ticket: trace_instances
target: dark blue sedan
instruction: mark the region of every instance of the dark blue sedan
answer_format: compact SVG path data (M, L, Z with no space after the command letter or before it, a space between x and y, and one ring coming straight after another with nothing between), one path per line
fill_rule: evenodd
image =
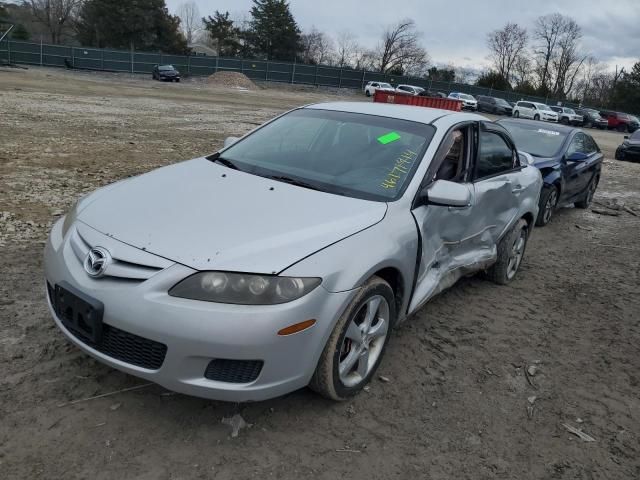
M577 208L588 209L594 195L601 175L603 155L595 141L590 135L577 128L528 120L504 119L497 122L507 129L514 140L517 149L531 154L535 161L534 165L541 170L544 182L539 203L540 209L536 222L536 226L544 226L549 222L556 208L573 203Z

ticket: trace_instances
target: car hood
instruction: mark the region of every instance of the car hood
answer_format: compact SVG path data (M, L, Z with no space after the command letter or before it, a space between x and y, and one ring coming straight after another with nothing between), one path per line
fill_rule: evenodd
M279 272L303 258L329 245L383 220L387 207L386 203L351 198L312 190L260 177L215 164L203 157L162 168L106 188L104 192L88 198L77 219L97 230L120 241L198 270L225 270L268 274Z

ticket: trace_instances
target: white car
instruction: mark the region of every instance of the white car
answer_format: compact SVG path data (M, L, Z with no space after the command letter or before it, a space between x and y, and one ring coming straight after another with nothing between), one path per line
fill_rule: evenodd
M582 126L584 120L582 115L577 114L572 108L557 106L549 107L559 115L559 122L568 125Z
M448 97L449 98L460 100L463 102L462 108L472 110L477 112L478 107L478 103L476 99L471 95L463 93L455 92L451 92Z
M410 85L401 84L396 87L396 92L401 93L409 94L415 96L419 95L422 91L423 93L425 89L421 87Z
M389 92L395 92L395 90L391 84L384 82L371 81L366 84L364 91L366 96L369 97L371 96L378 90Z
M516 118L524 118L536 120L541 120L551 122L558 122L558 113L553 111L548 105L536 102L522 101L518 101L514 107L512 116Z

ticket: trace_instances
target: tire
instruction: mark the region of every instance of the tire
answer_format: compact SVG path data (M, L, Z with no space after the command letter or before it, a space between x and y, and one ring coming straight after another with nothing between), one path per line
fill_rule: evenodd
M559 196L558 189L554 186L545 186L542 190L539 201L539 212L536 220L535 225L540 227L548 224L552 217L558 202Z
M590 122L584 122L583 127L586 128L593 128L593 124Z
M599 177L595 177L590 183L587 191L583 199L574 203L574 207L581 209L585 209L589 208L595 194L599 181Z
M523 259L529 234L529 227L527 221L521 218L512 228L500 241L497 248L497 261L487 272L487 277L496 283L501 285L505 285L514 279Z
M370 98L371 94L369 90L365 90L365 94L368 98L369 96Z
M565 125L569 125L570 122L569 121L566 117L562 117L564 118L561 118L560 123L564 124Z
M512 116L516 118L519 118L520 114L519 116L519 111L516 111L512 113Z
M627 131L627 126L622 124L621 124L616 127L617 131L623 133Z
M533 118L533 120L538 121L540 120L540 116L537 114L535 114Z
M318 393L332 400L341 401L357 394L370 381L382 359L396 317L394 293L389 284L375 275L365 284L340 317L323 350L309 387ZM374 306L376 318L370 322L369 333L360 344L356 338L362 334L362 329L368 318L367 313L373 310ZM341 364L346 367L343 373L339 372ZM378 336L371 336L372 332L377 332ZM366 359L362 354L366 351Z

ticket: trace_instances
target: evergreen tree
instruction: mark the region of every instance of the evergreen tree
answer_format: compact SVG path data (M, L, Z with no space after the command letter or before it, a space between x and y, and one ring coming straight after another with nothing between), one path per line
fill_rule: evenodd
M635 63L630 72L624 74L620 80L614 85L611 97L611 107L630 113L640 114L640 61Z
M229 19L229 12L222 13L216 10L213 17L211 16L202 19L206 30L209 34L211 39L215 41L217 48L218 56L236 56L239 52L241 46L239 41L240 31L234 24L233 20Z
M17 24L11 32L10 35L13 40L25 41L29 40L31 35L30 34L23 24Z
M78 20L78 39L81 44L104 48L118 48L127 49L133 46L137 50L147 50L178 54L184 54L189 52L186 40L179 29L180 21L178 17L169 14L164 0L138 0L124 2L120 0L87 0L82 6Z
M512 89L510 83L499 73L495 71L489 71L484 73L477 79L476 84L478 86L495 89L496 90L508 91Z
M296 56L300 49L301 32L289 8L287 0L253 0L253 5L250 12L252 17L249 29L246 33L246 37L256 54L265 56L270 60L293 60Z

